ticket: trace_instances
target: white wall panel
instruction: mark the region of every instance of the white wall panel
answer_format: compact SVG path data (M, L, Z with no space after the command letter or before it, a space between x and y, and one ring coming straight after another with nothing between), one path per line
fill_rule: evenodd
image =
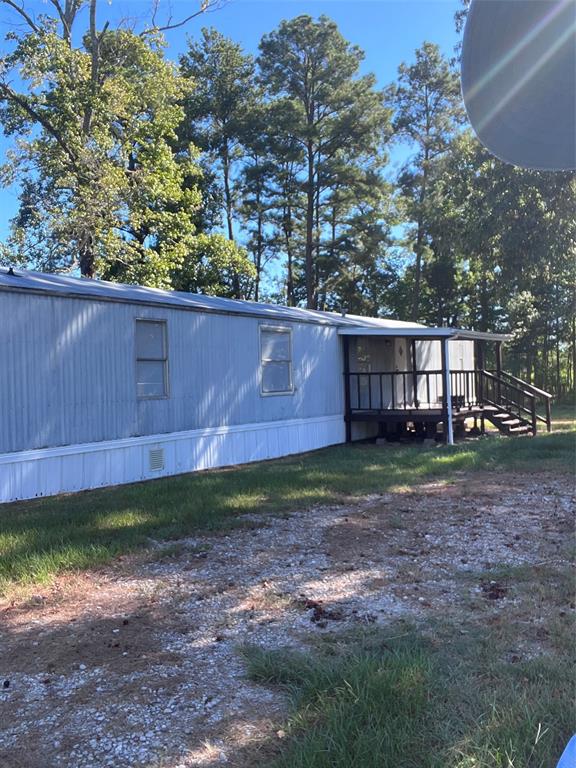
M279 457L344 442L345 432L343 416L333 416L290 420L279 423L256 423L227 427L212 428L94 443L18 452L0 455L0 503L138 481L199 470ZM155 471L149 469L149 451L156 448L164 449L164 469Z
M204 314L199 312L61 297L0 292L0 378L0 453L77 444L213 427L343 414L343 391L341 345L336 328L305 323L281 323L292 329L294 393L264 397L260 393L259 319L243 316ZM136 392L135 318L167 320L169 395L166 399L137 399Z

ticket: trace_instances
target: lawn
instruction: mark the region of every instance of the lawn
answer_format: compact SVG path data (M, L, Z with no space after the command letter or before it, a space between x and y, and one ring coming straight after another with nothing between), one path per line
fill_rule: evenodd
M2 506L2 526L0 532L0 594L14 584L47 583L58 573L103 564L117 556L148 547L151 540L177 539L201 530L242 525L242 512L284 512L317 504L335 504L353 497L401 486L411 486L430 478L441 478L448 481L458 472L484 470L503 471L536 467L571 470L574 466L574 410L565 406L557 412L558 422L552 434L540 433L536 439L495 437L429 449L416 446L382 447L364 444L338 446L299 456L224 470L214 470L142 483Z
M570 411L558 412L555 432L534 438L484 438L449 447L341 446L283 460L3 507L3 603L0 661L5 686L1 691L0 764L31 768L61 765L110 766L110 755L121 755L125 765L229 764L235 768L553 768L574 727L574 656L573 503L574 435Z
M252 678L268 686L280 686L292 699L294 713L285 726L286 743L264 764L271 768L553 768L575 728L573 704L574 672L573 622L553 621L554 637L546 651L532 658L519 658L510 650L519 647L523 633L514 623L520 620L518 609L534 586L533 577L517 585L515 606L505 622L489 617L490 626L481 626L486 615L457 623L437 620L417 627L401 624L389 629L323 637L312 654L247 648L245 652ZM553 593L559 584L556 571L545 585ZM571 591L572 580L566 572L559 581ZM565 602L567 594L551 595L553 604Z

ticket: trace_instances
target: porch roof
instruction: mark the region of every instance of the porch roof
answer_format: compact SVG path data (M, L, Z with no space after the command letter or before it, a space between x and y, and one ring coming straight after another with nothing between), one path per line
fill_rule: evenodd
M456 328L436 327L420 327L416 326L406 327L358 326L353 327L339 327L338 335L353 336L368 336L399 337L423 340L440 340L445 338L459 340L471 340L501 342L509 340L513 337L509 334L500 334Z

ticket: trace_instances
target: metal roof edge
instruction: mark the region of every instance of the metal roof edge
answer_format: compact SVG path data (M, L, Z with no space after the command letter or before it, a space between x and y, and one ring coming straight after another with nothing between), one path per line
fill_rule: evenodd
M445 338L496 341L509 341L513 336L456 328L431 328L419 324L387 319L344 314L247 301L182 292L167 291L135 285L131 285L23 270L12 272L7 268L0 268L0 292L10 292L84 300L136 305L209 314L248 317L264 320L308 324L337 328L340 335L388 336L400 336L424 339L438 339Z
M410 337L418 339L436 339L449 338L455 340L475 340L498 341L508 341L512 339L511 334L502 334L454 328L406 327L391 328L368 326L358 326L354 327L341 327L337 330L339 335L406 337Z
M80 291L70 290L63 286L59 288L55 287L45 288L16 285L12 286L0 283L0 292L30 294L40 296L54 296L62 298L85 300L118 304L129 304L181 311L255 318L263 320L311 324L337 328L342 326L337 317L300 316L290 313L290 307L283 307L279 304L280 312L272 309L267 312L262 310L252 311L248 308L229 309L182 303L133 297L115 297L103 294L84 293ZM288 310L282 313L282 309Z

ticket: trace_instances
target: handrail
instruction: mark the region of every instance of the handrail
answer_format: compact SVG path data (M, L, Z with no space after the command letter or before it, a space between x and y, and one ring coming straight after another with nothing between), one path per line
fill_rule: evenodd
M505 382L507 387L515 390L528 397L534 397L533 393L528 392L512 384ZM488 378L493 380L497 382L502 380L502 379L486 370L482 370L479 372Z
M364 411L417 410L436 408L444 388L444 371L440 369L433 370L347 371L345 375L352 386L348 385L355 403L349 403L349 411ZM450 370L452 385L452 408L459 410L490 405L503 408L530 423L535 435L538 421L544 423L551 432L550 400L551 396L513 376L504 372L499 376L485 369ZM546 417L537 412L537 401L538 397L545 397Z
M553 399L553 395L540 389L529 383L524 381L513 375L502 370L500 376L511 379L521 384L528 389L534 394L550 399Z
M411 370L379 371L349 371L347 375L353 376L357 375L361 376L378 375L420 375L435 374L440 375L444 372L440 369L436 370L417 370L415 371Z
M507 389L511 389L522 394L523 397L528 397L530 402L530 409L528 409L522 404L513 401L510 403L526 413L530 413L533 431L535 435L538 420L546 425L547 431L551 432L551 404L552 396L548 393L546 393L530 384L506 372L500 372L500 378L489 371L483 370L481 376L498 383L499 387L503 386ZM536 409L536 399L543 396L546 399L544 404L546 412L545 416L540 415ZM515 385L510 383L509 378L524 387L524 389ZM497 401L496 405L505 404ZM500 392L497 396L501 399Z

